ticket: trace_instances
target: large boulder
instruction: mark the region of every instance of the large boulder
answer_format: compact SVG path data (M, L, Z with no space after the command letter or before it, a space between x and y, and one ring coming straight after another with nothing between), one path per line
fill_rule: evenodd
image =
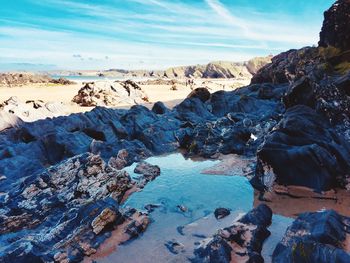
M292 263L296 262L301 263L315 262L322 263L343 263L350 262L350 254L344 249L348 244L347 236L350 231L350 218L342 216L332 210L301 214L286 231L285 235L280 243L276 247L271 258L273 263Z
M331 46L345 50L349 50L350 48L350 0L337 0L324 14L324 20L321 32L320 33L320 38L319 45L324 47Z
M297 105L287 110L283 118L270 134L265 138L265 142L258 151L258 164L256 178L267 188L271 187L274 182L284 185L296 185L309 187L317 191L323 191L331 189L335 187L345 187L347 183L347 176L350 171L350 143L345 140L343 136L336 132L328 120L318 114L312 109L303 105Z

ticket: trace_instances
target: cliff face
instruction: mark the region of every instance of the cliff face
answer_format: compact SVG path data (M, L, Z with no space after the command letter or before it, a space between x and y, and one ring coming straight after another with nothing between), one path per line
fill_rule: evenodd
M320 33L320 38L319 45L323 47L331 46L345 50L350 50L350 29L349 25L350 13L350 0L339 0L333 4L331 8L324 13L324 20L321 32Z

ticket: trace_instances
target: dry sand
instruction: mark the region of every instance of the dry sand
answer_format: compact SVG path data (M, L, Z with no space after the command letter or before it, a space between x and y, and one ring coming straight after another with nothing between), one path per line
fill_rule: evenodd
M46 102L62 102L67 108L68 113L72 113L83 112L91 110L94 107L83 107L71 102L73 98L78 92L79 89L83 86L81 82L77 84L64 86L52 84L33 84L16 87L0 87L0 103L3 101L8 99L12 96L16 96L20 101L35 100L42 100ZM145 106L152 107L153 103L160 101L164 102L167 107L172 108L188 96L192 89L188 86L182 85L177 85L177 90L171 90L172 85L141 85L141 86L149 97L150 103L146 103ZM232 90L240 86L249 84L249 80L217 79L213 80L203 79L196 79L194 87L208 87L211 93L220 90ZM117 107L127 108L132 105L127 104L122 104Z

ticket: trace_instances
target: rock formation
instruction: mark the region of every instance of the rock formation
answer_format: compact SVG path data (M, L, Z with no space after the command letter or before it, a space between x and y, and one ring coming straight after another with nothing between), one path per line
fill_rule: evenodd
M148 102L148 97L139 85L132 81L128 80L124 82L116 82L112 83L106 82L98 82L84 83L84 86L79 90L77 95L71 100L81 106L117 106L121 104L137 104L141 103Z
M319 212L301 214L287 230L281 242L278 244L273 253L272 262L275 263L289 263L296 262L300 263L315 262L323 262L332 263L339 262L344 263L350 261L350 256L348 248L348 237L350 230L350 218L344 217L332 210Z
M271 224L272 216L272 210L267 206L262 204L249 212L240 219L228 227L220 230L211 238L207 240L203 240L202 244L194 251L195 257L192 262L204 263L217 262L264 262L264 261L260 253L262 248L263 243L270 233L266 228Z
M339 0L333 4L331 8L324 13L324 20L321 32L320 33L320 38L319 45L324 47L331 46L345 50L350 50L350 31L349 26L350 4L350 0Z
M124 231L131 239L136 235L135 231L143 231L147 225L136 230L131 226L137 222L131 218L138 211L121 211L118 206L128 190L136 184L125 171L118 170L106 164L99 155L86 153L69 159L35 174L21 177L21 181L13 181L12 186L12 192L7 190L1 194L1 204L0 229L2 237L2 250L0 254L1 262L41 262L45 261L66 262L75 262L96 252L98 245L109 236L110 229L119 228L117 227L127 221L129 226ZM16 240L12 239L13 233L16 233ZM5 190L3 184L1 190Z
M52 78L48 75L30 73L26 72L22 72L24 73L0 73L0 86L20 86L30 84L46 84L51 83L56 84L67 85L74 84L74 82L68 80L63 78L61 78L57 80Z
M10 97L9 99L4 101L5 102L0 103L0 112L13 119L14 118L28 122L32 122L41 119L56 117L66 115L68 111L62 103L56 102L45 102L41 100L30 100L25 102L21 101L16 97ZM5 125L4 127L0 127L0 131L7 128ZM12 117L9 116L12 115Z

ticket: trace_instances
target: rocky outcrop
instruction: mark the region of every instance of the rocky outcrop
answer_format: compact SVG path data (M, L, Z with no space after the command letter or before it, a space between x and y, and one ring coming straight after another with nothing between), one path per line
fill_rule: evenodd
M37 74L25 72L21 73L1 73L0 76L0 86L5 86L9 87L14 86L21 86L31 84L46 84L51 83L56 84L67 85L74 84L74 82L68 80L63 78L61 78L57 80L52 78L48 75Z
M265 240L271 233L266 228L271 224L272 216L272 211L267 205L261 205L249 212L231 226L220 230L211 238L203 241L199 247L194 251L195 257L192 262L210 263L211 262L265 262L261 255L262 245Z
M35 100L21 101L16 97L11 97L7 100L3 101L0 105L0 111L8 116L12 115L11 119L12 118L17 118L22 121L31 122L41 119L50 118L66 115L68 111L65 106L61 103L57 102L45 102L41 100ZM0 127L0 131L2 130Z
M2 195L0 207L2 212L0 218L0 227L2 236L0 257L2 262L40 262L44 261L69 262L78 262L84 257L96 252L97 247L109 236L105 228L113 229L129 220L129 238L136 236L132 229L132 225L137 223L130 219L136 211L131 212L119 210L118 204L123 198L126 192L135 185L127 173L116 169L106 164L99 155L85 153L69 159L36 174L22 176L21 181L12 182L12 190L8 188ZM13 233L16 233L16 240L13 239ZM143 231L144 227L138 230Z
M316 190L320 192L332 189L336 187L346 187L348 180L348 175L350 172L350 144L341 134L337 133L327 119L318 114L312 109L306 106L298 105L287 110L282 119L268 136L266 136L265 141L262 145L257 154L258 158L258 164L256 176L261 183L263 183L265 188L270 188L274 182L283 185L294 185L305 186Z
M350 0L337 0L331 7L331 8L324 13L324 20L321 32L320 33L320 38L319 45L324 47L331 46L345 50L350 50L350 31L349 27L350 5Z
M134 82L128 80L124 82L116 82L112 83L106 82L97 82L85 83L83 87L79 90L77 95L73 99L72 101L84 107L89 106L117 106L121 104L137 104L141 103L148 102L148 98L146 94L139 85Z
M348 245L349 240L348 236L350 232L350 218L344 217L332 210L319 212L301 214L287 230L282 240L277 246L273 253L272 260L273 263L289 263L296 262L300 263L313 262L323 262L332 263L339 262L343 263L350 261L350 257L348 249Z

